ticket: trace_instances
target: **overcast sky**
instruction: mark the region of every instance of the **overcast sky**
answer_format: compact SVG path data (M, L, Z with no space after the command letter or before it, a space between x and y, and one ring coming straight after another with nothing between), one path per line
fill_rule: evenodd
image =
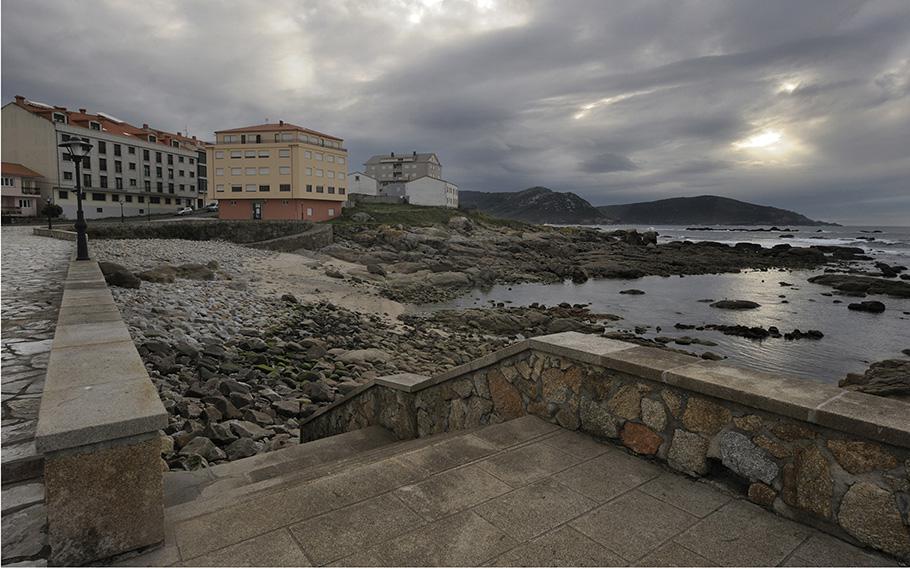
M435 151L443 164L443 176L466 190L513 191L536 185L577 193L597 205L712 193L797 210L812 217L851 223L910 224L910 1L781 0L653 1L339 0L314 1L4 0L2 7L2 102L18 94L46 103L104 111L128 121L212 139L212 131L281 119L345 138L354 170L373 153Z

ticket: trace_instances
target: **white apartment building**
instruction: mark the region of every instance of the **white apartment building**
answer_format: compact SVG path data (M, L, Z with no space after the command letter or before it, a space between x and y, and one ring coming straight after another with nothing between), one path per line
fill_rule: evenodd
M384 185L380 189L380 195L403 197L412 205L458 208L458 186L449 182L428 176L405 182Z
M42 175L47 181L42 188L42 199L50 199L62 207L66 217L72 220L76 216L75 166L66 152L57 145L75 137L92 144L92 151L81 163L82 185L85 194L83 206L86 218L94 218L173 213L185 206L200 207L205 203L205 159L206 143L195 138L154 129L145 124L140 128L102 112L88 113L85 108L75 111L30 100L17 95L16 100L2 107L2 161L20 164Z
M374 178L362 172L353 172L348 174L348 194L357 194L375 196L379 195L379 182Z

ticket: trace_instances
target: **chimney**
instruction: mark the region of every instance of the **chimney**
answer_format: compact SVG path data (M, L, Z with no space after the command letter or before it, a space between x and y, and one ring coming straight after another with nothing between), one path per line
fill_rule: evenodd
M194 140L196 140L196 136L194 134L192 137L192 140L196 141Z
M417 155L416 149L414 152L413 150L413 156L416 157Z
M82 114L86 114L87 112L88 111L84 108L80 108L79 111Z
M279 125L284 125L284 124L283 120L279 120Z
M177 134L178 137L182 136L181 132L178 131Z
M149 129L149 125L146 123L144 123L142 127L144 129Z
M390 156L394 158L395 157L395 153L393 152L391 152Z
M26 99L25 98L25 97L20 95L16 95L15 97L15 101L18 103L24 103Z

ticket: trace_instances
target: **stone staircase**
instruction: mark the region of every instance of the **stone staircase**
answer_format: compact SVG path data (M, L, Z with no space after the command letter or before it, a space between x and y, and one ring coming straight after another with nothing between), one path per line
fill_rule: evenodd
M403 441L382 427L374 426L195 472L171 472L165 475L165 544L136 555L115 559L115 565L483 565L646 565L803 564L822 561L831 565L880 565L894 562L779 516L713 487L666 470L659 464L630 455L625 450L530 416L499 424Z

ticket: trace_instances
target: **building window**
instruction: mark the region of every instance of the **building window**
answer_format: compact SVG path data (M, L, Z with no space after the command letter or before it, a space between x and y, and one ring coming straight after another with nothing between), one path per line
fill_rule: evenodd
M282 192L290 192L291 190L291 185L289 184L280 184L279 189Z
M171 142L171 146L175 148L179 148L179 141L174 140L174 141Z
M214 187L216 188L216 192L224 192L224 187L226 187L222 184L218 184Z
M216 151L215 154L215 158L218 159L223 159L225 155L224 151Z
M160 152L156 152L156 163L161 163L162 161L162 153Z
M83 174L83 185L86 187L92 187L92 178L91 174Z
M259 191L262 192L269 192L270 190L270 185L259 185Z
M256 151L254 150L248 150L244 152L244 157L247 158L255 158L256 156Z
M121 145L117 144L114 144L114 155L117 156L121 156L122 148L121 150Z
M168 154L167 157L167 161L168 165L173 165L174 161L173 158L175 157L171 154Z
M136 170L136 163L129 163L128 165L128 169L134 171Z
M70 180L70 182L73 178L73 173L71 172L63 172L63 176L64 180Z
M129 182L130 187L136 187L137 185L137 180L135 179L130 179Z
M170 205L171 203L171 198L165 198L164 203Z
M246 168L245 170L245 174L248 175L253 175L253 176L257 174L257 168L253 167L251 168Z
M149 150L145 149L143 149L143 160L145 161L149 161L150 157L150 153Z
M242 192L243 189L241 185L232 185L231 187L231 191L234 192Z
M136 148L131 146L129 146L128 149L128 154L133 155L137 154L136 153Z
M310 193L313 191L313 187L311 184L307 184L306 187L306 192Z
M92 193L92 200L95 201L106 201L106 194L102 193Z
M333 208L329 208L328 211L328 216L330 217L334 217L335 215L335 209Z
M342 195L343 195L347 192L346 191L344 187L339 187L338 189L338 193Z
M115 183L116 189L123 189L123 180L121 177L117 177L116 179L115 177Z
M98 152L102 154L106 154L106 145L105 141L98 141Z
M103 208L99 207L97 209L96 207L96 212L99 213L103 213Z
M260 176L261 175L269 175L270 173L270 169L267 167L260 167L258 172Z
M218 176L223 176L224 174L224 168L216 168L215 171L215 175Z
M242 168L231 168L231 175L236 176L242 175Z
M313 170L311 167L307 167L306 169L305 167L305 174L308 176L312 176L313 172Z
M325 161L332 163L334 163L334 156L330 155L326 155L325 157Z
M65 114L56 112L54 113L53 114L53 118L54 122L60 123L64 123L65 124L67 122Z
M190 165L194 165L194 158L189 158L189 163Z
M62 191L58 191L58 198L61 199L65 200L68 199L68 191L66 191L60 190Z
M279 149L279 158L289 158L290 156L290 150L288 149Z
M334 171L328 169L326 173L328 178L334 179Z
M184 163L184 157L182 156L178 156L178 163Z
M151 183L149 180L145 180L144 183L144 187L145 191L150 191L151 189Z
M147 177L151 177L151 173L150 166L148 165L144 165L143 168L143 175Z
M258 153L258 157L261 158L269 158L271 153L267 150L259 150Z
M231 151L230 156L230 158L235 159L243 158L242 157L242 152L240 151Z
M281 141L293 141L293 135L289 133L282 133L280 137Z
M183 192L184 190L185 192L185 184L179 184L179 191Z
M118 161L115 161L115 173L121 173L122 171L122 162Z
M106 176L100 176L99 179L99 186L102 188L107 188L108 186L108 177Z
M321 169L316 169L315 172L316 177L323 177L324 175L324 171Z
M337 163L340 164L344 164L345 162L345 158L342 157L338 157L336 160Z
M102 172L107 170L107 162L105 158L99 158L99 168Z
M119 195L117 194L112 194L111 196L111 200L114 202L119 202Z
M335 194L335 187L333 186L329 186L328 189L328 193L331 194Z
M174 184L172 183L168 183L168 193L174 194Z
M140 196L142 195L138 196L138 202L140 203L144 203L145 201L145 196ZM140 211L141 213L141 210Z
M174 179L174 171L172 168L168 168L168 179Z
M157 192L162 193L163 193L163 182L158 181L156 185Z
M126 195L125 197L125 201L129 203L130 203L133 201L133 197L130 195Z
M322 161L323 159L323 154L319 152L315 152L314 155L314 159L318 161Z
M245 187L245 191L248 192L256 192L258 187L254 184L247 184Z
M312 153L309 151L304 151L304 158L307 159L312 159Z
M163 175L163 171L162 167L158 166L156 166L156 177L161 178Z
M324 193L324 189L323 186L316 186L316 193Z
M183 170L179 170L178 173L179 176L181 177L185 177L185 171Z
M291 173L290 170L291 168L288 166L280 166L279 169L279 174L284 175L288 175Z

